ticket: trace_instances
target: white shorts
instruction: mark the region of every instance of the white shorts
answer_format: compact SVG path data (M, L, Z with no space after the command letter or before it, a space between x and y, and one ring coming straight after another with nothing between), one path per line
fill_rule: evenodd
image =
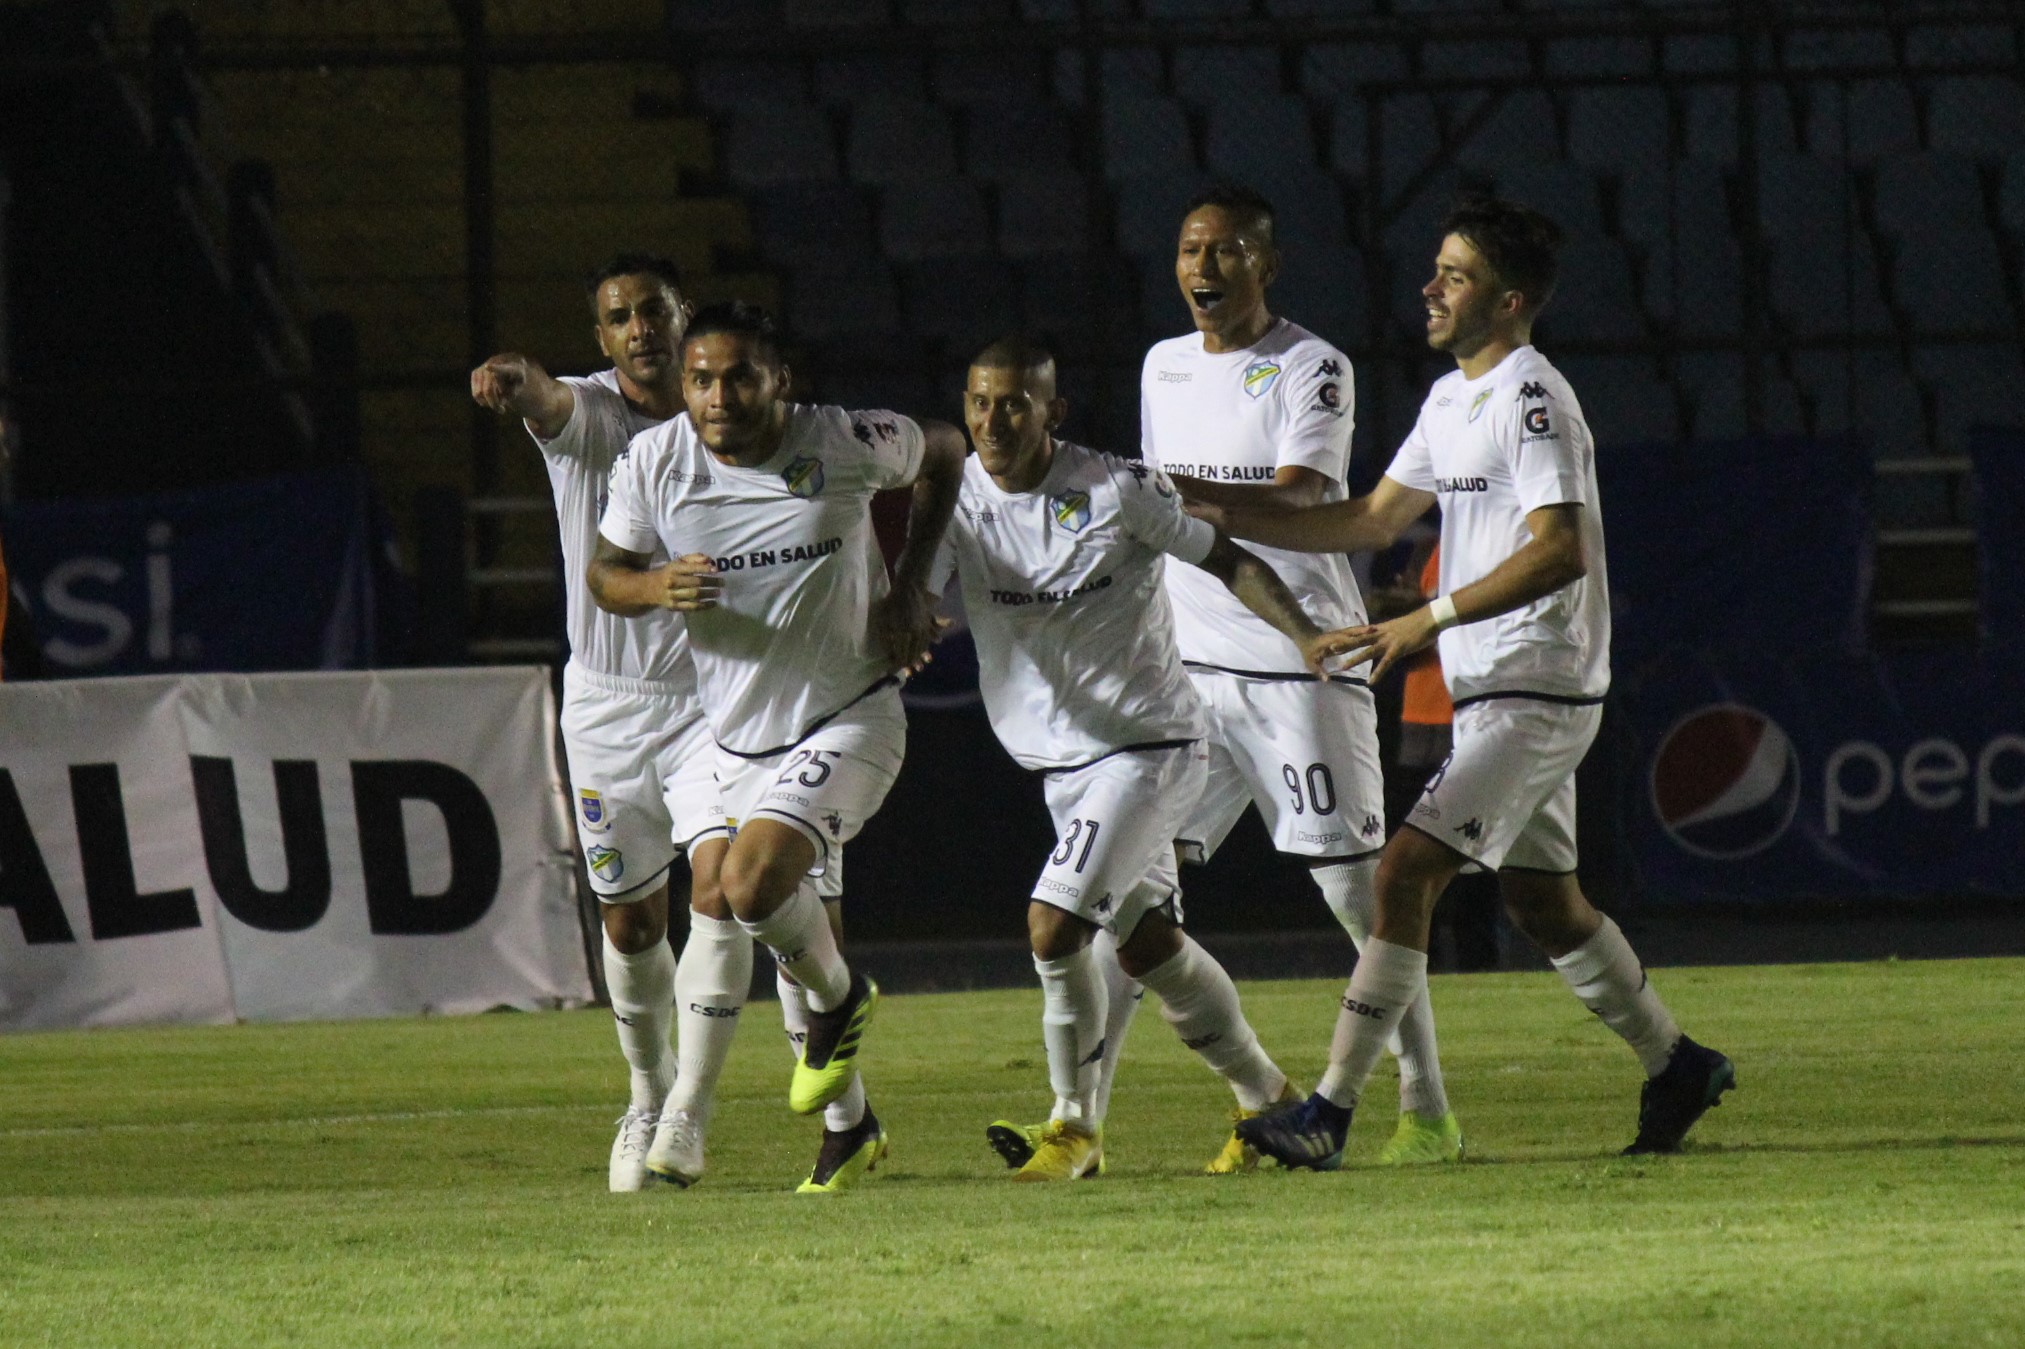
M579 832L594 892L607 903L636 900L666 875L676 853L703 834L722 827L723 813L714 777L715 748L696 697L659 691L653 685L600 674L571 663L565 666L561 726Z
M1208 780L1204 792L1185 820L1180 835L1186 861L1203 862L1213 855L1249 805L1256 804L1278 851L1300 857L1345 860L1377 852L1385 843L1384 796L1373 695L1361 684L1303 679L1268 680L1191 669L1191 679L1205 709L1208 729Z
M1146 912L1161 909L1178 924L1182 919L1174 843L1189 803L1199 796L1206 776L1207 756L1201 743L1193 742L1170 748L1118 752L1080 768L1047 773L1044 793L1059 839L1035 885L1032 898L1112 930L1121 941L1128 939Z
M1572 704L1525 697L1495 697L1456 708L1453 750L1433 775L1405 822L1491 871L1503 868L1564 874L1577 870L1575 774L1600 726L1601 704Z
M905 754L906 722L897 687L887 687L854 704L791 747L754 759L718 747L716 761L726 827L734 834L741 822L762 817L779 820L800 832L816 846L817 858L809 874L818 878L818 891L828 899L841 894L843 848L878 810L897 777Z

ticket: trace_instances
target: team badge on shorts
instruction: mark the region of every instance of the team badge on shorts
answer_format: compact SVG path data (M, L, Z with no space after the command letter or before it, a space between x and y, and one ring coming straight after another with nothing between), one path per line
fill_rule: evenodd
M1071 534L1078 533L1089 524L1092 516L1090 498L1087 492L1076 491L1049 498L1049 505L1056 522Z
M1282 372L1282 366L1270 359L1262 358L1249 364L1243 373L1243 386L1247 394L1254 399L1262 398L1274 385Z
M587 859L591 872L606 883L616 883L624 874L623 857L619 850L593 845L587 851Z
M824 466L819 458L804 456L795 459L781 471L781 475L790 494L800 499L811 499L820 493L824 485Z
M584 831L603 834L610 832L612 825L610 814L599 792L587 789L579 789L580 815Z

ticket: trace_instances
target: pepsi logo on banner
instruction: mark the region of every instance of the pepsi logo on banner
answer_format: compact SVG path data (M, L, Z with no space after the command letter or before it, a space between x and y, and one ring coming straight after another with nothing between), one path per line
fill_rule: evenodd
M1703 858L1734 861L1767 849L1782 836L1795 818L1800 796L1800 763L1794 744L1783 729L1762 712L1738 703L1705 706L1678 720L1662 739L1651 768L1651 795L1655 814L1669 838L1681 848Z

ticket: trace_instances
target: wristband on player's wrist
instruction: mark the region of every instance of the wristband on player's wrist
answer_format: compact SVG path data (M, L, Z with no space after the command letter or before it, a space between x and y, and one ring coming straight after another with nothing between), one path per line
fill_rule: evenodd
M1429 602L1427 607L1435 623L1437 632L1444 631L1457 625L1459 620L1452 595L1445 594L1436 597Z

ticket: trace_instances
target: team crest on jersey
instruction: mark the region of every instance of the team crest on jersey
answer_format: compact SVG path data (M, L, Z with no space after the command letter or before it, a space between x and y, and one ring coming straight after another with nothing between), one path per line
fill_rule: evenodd
M610 813L598 792L587 789L580 789L579 794L581 820L584 831L601 834L610 832L612 825Z
M1090 498L1088 492L1076 491L1049 498L1049 505L1056 522L1070 533L1078 533L1089 524L1092 517Z
M1262 398L1274 385L1282 372L1282 367L1276 362L1268 358L1262 358L1249 364L1243 373L1243 386L1247 394L1254 399Z
M1490 397L1491 390L1486 389L1477 394L1470 407L1467 420L1472 423L1477 420Z
M588 849L586 854L590 869L598 878L608 883L616 883L623 876L624 870L623 856L619 850L593 845Z
M781 471L781 475L790 494L800 499L810 499L820 494L824 485L824 466L820 459L810 456L803 456L795 459Z

